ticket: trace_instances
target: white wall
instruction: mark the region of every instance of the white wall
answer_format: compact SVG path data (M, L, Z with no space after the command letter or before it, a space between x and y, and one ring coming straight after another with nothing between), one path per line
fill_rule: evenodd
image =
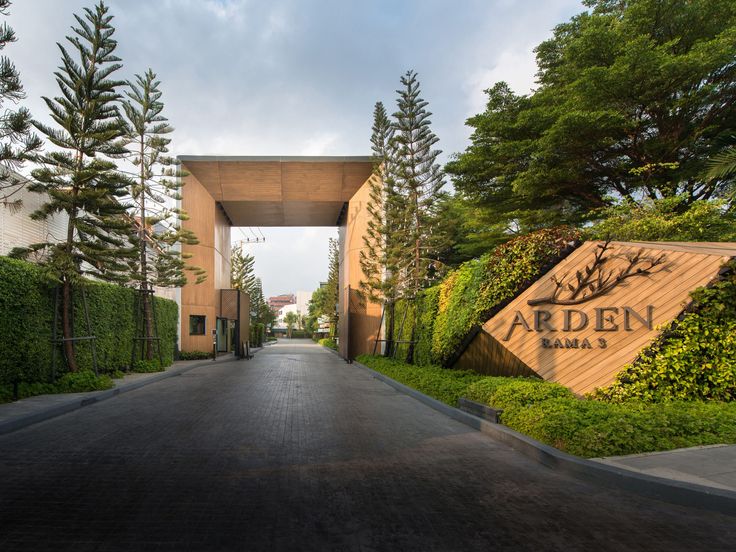
M0 205L0 255L6 255L15 247L22 247L35 243L61 241L66 237L66 226L67 218L65 214L58 214L41 221L32 220L30 216L34 211L41 207L48 196L23 189L12 196L11 200L20 199L23 203L21 209L15 212L8 208ZM18 178L22 177L16 174Z
M306 315L308 314L308 304L311 299L313 292L309 291L297 291L295 294L297 311L299 314Z

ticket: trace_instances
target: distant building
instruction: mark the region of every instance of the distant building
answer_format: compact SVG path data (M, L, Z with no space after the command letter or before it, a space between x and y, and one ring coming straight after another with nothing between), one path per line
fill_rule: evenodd
M295 302L297 309L298 314L307 315L308 311L309 303L311 300L313 292L309 291L297 291L296 293Z
M294 294L281 294L281 295L269 297L268 302L270 308L274 315L278 315L280 309L287 305L296 304L296 298Z

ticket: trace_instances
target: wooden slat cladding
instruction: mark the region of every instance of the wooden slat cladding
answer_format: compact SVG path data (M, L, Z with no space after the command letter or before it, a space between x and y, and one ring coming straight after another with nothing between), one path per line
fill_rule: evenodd
M343 169L343 163L303 163L291 162L282 164L282 193L284 201L339 201L342 197Z
M493 376L526 377L534 377L538 375L506 348L501 345L494 337L481 329L452 368L463 370L472 370L478 373Z
M584 393L611 383L623 366L633 361L642 349L660 334L661 327L677 317L689 302L690 291L714 281L724 262L736 255L736 244L663 243L659 244L615 242L610 244L609 259L604 265L604 270L616 273L628 265L627 257L641 251L643 256L654 258L664 255L664 263L653 268L651 274L633 276L626 279L608 292L578 304L542 304L530 306L528 300L548 297L556 287L551 277L574 282L576 272L590 266L600 242L587 242L562 261L543 278L531 286L484 325L483 330L456 365L457 367L499 364L505 368L492 368L497 372L509 375L518 372L518 365L524 366L545 379L562 383L578 393ZM509 351L514 358L506 359L496 350L496 346ZM560 296L569 298L572 290L564 290ZM589 317L585 328L580 323L583 316ZM651 329L639 319L648 321L651 313ZM483 336L484 332L494 339L494 344ZM629 329L624 326L625 318L629 321ZM566 317L570 327L565 330Z
M282 164L271 162L219 162L220 184L224 201L279 201L283 199L282 186Z

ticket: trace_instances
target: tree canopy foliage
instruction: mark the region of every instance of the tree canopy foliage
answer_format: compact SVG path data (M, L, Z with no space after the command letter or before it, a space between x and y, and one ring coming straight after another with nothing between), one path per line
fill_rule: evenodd
M38 153L43 144L40 138L32 130L32 117L27 108L10 109L9 104L16 104L26 96L20 78L20 74L9 57L2 55L0 59L0 107L3 111L0 115L0 166L9 170L18 170L24 162ZM0 186L0 204L11 209L19 209L22 201L13 196L24 187L24 183L5 170ZM14 30L4 21L0 26L0 50L4 50L7 45L17 40ZM7 16L11 5L10 0L0 0L0 15Z
M538 88L529 95L517 95L502 81L489 88L486 111L467 120L473 130L471 146L446 166L461 196L486 212L484 230L497 236L560 223L582 223L595 210L624 199L635 202L680 196L682 211L697 201L723 197L730 203L733 191L733 174L704 178L707 160L723 148L718 141L736 126L736 4L730 0L587 0L589 10L556 27L552 38L537 46Z

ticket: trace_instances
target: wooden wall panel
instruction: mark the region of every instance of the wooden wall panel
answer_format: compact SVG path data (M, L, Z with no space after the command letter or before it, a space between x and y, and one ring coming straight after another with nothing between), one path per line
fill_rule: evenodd
M493 376L524 377L538 377L538 375L506 348L501 345L494 337L481 329L452 368L463 370L471 370L483 374Z
M370 186L366 181L349 202L345 231L345 247L343 264L346 268L346 277L349 288L349 293L344 289L344 298L349 306L349 344L347 350L347 357L353 358L361 354L372 352L375 338L379 329L381 312L381 305L369 302L363 306L357 295L363 275L359 261L360 253L364 248L363 237L366 231L369 218L366 207L369 201Z
M662 244L612 243L608 260L604 265L604 271L616 274L628 264L627 257L640 252L645 256L656 257L663 256L664 262L653 269L651 274L631 276L606 293L576 305L554 304L529 305L527 301L547 296L556 288L551 276L571 283L578 271L584 274L586 267L590 266L600 242L587 242L560 263L548 274L530 287L483 326L483 330L542 378L564 384L580 394L610 383L624 365L631 362L643 348L659 335L657 327L676 318L689 301L689 293L696 288L707 284L714 279L723 263L736 253L736 244ZM624 328L625 306L647 319L648 308L653 308L651 329L630 314L630 329ZM588 315L589 323L585 328L572 332L581 317L577 312L566 314L571 309ZM596 328L597 309L619 309L600 311L602 318L612 317L612 321ZM470 357L461 363L471 363L477 355L477 347L465 353ZM566 316L571 317L572 327L565 331L564 322ZM591 348L573 347L580 344L589 343ZM560 297L569 297L570 290L564 290ZM544 339L552 347L543 347ZM529 328L523 326L520 316ZM613 332L613 324L619 328ZM549 324L544 322L549 315Z
M181 340L180 347L182 351L204 350L209 351L211 347L210 330L215 327L216 308L215 271L215 232L216 208L214 200L192 172L185 180L182 196L182 207L189 215L189 219L183 222L183 227L194 232L200 243L196 245L182 245L182 252L192 256L186 261L207 271L207 279L201 284L188 283L181 289ZM207 336L189 336L189 314L206 315Z
M371 161L354 158L343 161L338 159L284 160L253 160L215 157L183 159L184 168L191 174L185 178L182 206L191 216L183 225L196 233L200 243L194 246L183 246L183 252L193 255L189 261L207 271L207 281L198 285L188 284L181 290L181 350L209 349L211 345L210 330L214 327L219 305L219 290L229 288L230 250L230 225L261 226L335 226L345 203L352 199L340 233L341 268L340 281L341 296L340 343L342 356L353 356L371 349L380 316L380 305L361 306L350 292L357 290L362 276L359 265L359 255L367 222L365 207L369 188L364 184L371 172ZM207 315L207 336L189 336L189 314ZM348 348L351 336L354 347Z
M346 202L350 200L363 185L371 176L372 172L372 165L368 163L345 163L343 167L343 171L341 191L341 200Z

